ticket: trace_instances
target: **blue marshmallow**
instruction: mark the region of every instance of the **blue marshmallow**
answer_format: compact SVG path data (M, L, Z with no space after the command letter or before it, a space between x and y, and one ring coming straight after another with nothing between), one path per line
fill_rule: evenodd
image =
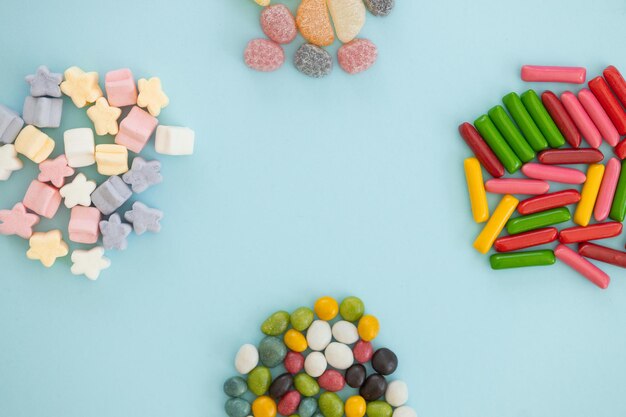
M160 225L160 221L163 217L163 213L156 209L151 208L140 202L135 202L132 207L132 210L126 212L124 216L126 220L132 223L134 230L137 235L141 235L147 231L154 232L159 232L161 227Z
M59 73L51 73L49 69L45 66L40 66L37 70L35 74L26 76L25 80L30 86L30 95L33 97L56 97L58 98L62 96L60 85L63 80L63 75Z
M61 121L63 100L59 98L35 97L30 97L30 96L25 99L23 110L23 118L25 123L41 128L56 128L60 126Z
M114 212L126 202L131 197L132 192L128 186L123 181L119 176L112 176L94 190L94 191L91 195L92 204L104 215L108 215Z
M24 121L20 118L18 114L12 110L0 104L0 142L2 143L9 144L13 143L15 139L21 130L24 125Z
M127 247L127 238L133 228L128 224L122 222L119 213L115 213L110 216L108 220L104 220L99 223L104 249L107 250L115 249L120 250L125 250Z
M131 169L122 176L124 182L131 186L133 193L141 193L150 187L150 186L158 184L162 182L162 177L160 173L161 165L159 161L155 160L147 162L142 157L134 157L132 164Z

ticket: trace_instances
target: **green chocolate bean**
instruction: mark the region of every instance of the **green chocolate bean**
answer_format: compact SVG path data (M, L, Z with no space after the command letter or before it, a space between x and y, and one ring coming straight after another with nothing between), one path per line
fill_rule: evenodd
M312 397L318 394L320 389L319 385L315 379L305 373L298 373L294 378L294 385L297 391L302 395L306 397Z
M294 311L291 315L290 320L292 327L296 330L301 332L305 330L310 326L314 319L314 312L310 308L304 307L300 307Z
M249 402L243 399L239 398L232 398L227 400L225 404L225 410L226 414L230 417L246 417L250 414L251 410L251 406Z
M340 397L336 393L332 392L325 392L319 396L319 407L321 412L324 417L342 417L344 413L344 404Z
M272 379L270 370L266 367L262 366L258 366L251 371L248 375L248 379L247 384L250 391L257 396L261 396L265 394L268 390L270 386Z
M512 92L503 97L503 101L507 109L512 116L514 120L521 130L531 147L537 152L548 148L548 143L524 106L520 98L516 93Z
M318 406L317 399L311 397L307 397L302 399L298 408L298 414L302 417L312 417L317 410Z
M571 219L571 213L566 207L562 207L531 214L510 219L507 223L506 227L508 233L512 235L560 223L565 222Z
M353 296L349 296L344 299L341 303L339 308L339 312L343 319L347 321L354 322L358 321L363 315L365 307L363 301L357 297Z
M511 174L517 171L521 168L522 163L521 161L504 139L491 120L487 115L483 115L475 120L474 125L487 143L507 170Z
M535 153L532 148L524 138L522 134L501 105L498 105L489 110L488 115L507 142L519 158L524 162L529 162L535 158Z
M534 90L530 89L521 95L521 100L527 110L549 144L553 148L557 148L563 146L565 143L565 139L543 104L541 100Z
M626 159L622 163L620 175L617 186L614 198L610 212L610 218L614 220L619 222L623 222L626 217Z
M231 397L239 397L245 394L247 390L247 383L242 377L238 376L234 376L225 381L223 388L225 394Z
M391 417L393 413L393 409L392 409L391 405L384 401L378 400L376 401L372 401L367 404L366 413L367 417Z
M273 314L265 320L261 326L261 331L265 334L271 336L276 336L280 335L286 331L289 324L290 317L288 312L282 311L278 311Z
M267 336L260 342L258 350L261 363L268 368L274 368L282 363L286 356L287 352L287 348L281 337Z
M502 269L536 266L542 266L553 265L556 260L553 250L537 250L535 251L516 252L506 253L499 253L495 254L490 257L490 263L493 270Z

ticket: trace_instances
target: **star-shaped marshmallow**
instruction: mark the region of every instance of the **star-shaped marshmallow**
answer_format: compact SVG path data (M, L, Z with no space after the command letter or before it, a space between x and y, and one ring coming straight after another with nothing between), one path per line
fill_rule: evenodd
M110 216L108 220L104 220L99 223L100 230L102 235L103 245L106 250L114 249L121 250L125 250L127 247L127 238L133 228L128 224L122 222L119 214L115 213Z
M36 214L28 213L26 209L22 203L18 203L10 210L0 210L0 234L5 235L16 235L28 240L33 235L33 228L40 220Z
M61 155L56 158L51 160L46 160L39 164L40 173L37 179L41 182L50 182L57 188L63 187L66 177L72 176L75 170L68 166L68 163L65 155Z
M60 190L60 194L64 199L64 203L67 208L71 208L77 205L88 207L91 205L91 195L96 188L96 183L87 179L83 173L79 173L72 182L64 186Z
M53 266L57 258L66 256L68 253L68 246L62 239L62 234L60 230L53 230L48 232L37 232L32 235L29 241L30 247L27 253L27 257L32 260L39 260L45 267L49 267Z
M151 208L140 202L135 202L132 206L132 210L126 212L124 216L126 220L132 223L134 231L138 236L148 231L153 232L159 232L161 227L160 225L160 221L163 217L163 213L156 209Z
M105 251L103 247L95 247L89 250L75 250L72 252L71 259L73 263L71 270L72 274L77 275L84 275L91 280L97 280L102 270L109 268L111 264L110 260L103 255Z
M161 164L160 162L155 160L147 162L142 157L135 157L133 160L132 165L130 170L122 176L123 181L127 184L131 186L132 191L135 193L140 193L148 189L150 186L158 184L162 182L162 175L160 174Z
M110 106L106 98L100 96L96 101L94 106L90 107L87 111L87 115L93 123L97 135L116 135L119 130L117 119L118 120L121 114L121 109Z
M138 82L138 88L139 94L137 100L137 105L140 107L147 108L148 111L152 116L157 117L160 113L161 109L165 107L169 104L169 99L162 90L161 80L157 77L153 77L148 80L144 79L140 79Z
M8 144L0 147L0 181L8 180L13 172L22 169L23 165L22 161L17 157L17 153L13 144Z
M78 108L82 108L89 103L93 103L99 98L103 96L102 90L98 84L98 72L92 72L86 73L81 69L75 66L66 70L64 74L65 79L60 86L62 92L70 97L74 103Z
M35 74L29 75L25 77L26 82L30 85L30 95L33 97L62 97L60 86L61 81L62 82L63 78L62 74L57 73L53 73L45 66L40 66L37 70Z

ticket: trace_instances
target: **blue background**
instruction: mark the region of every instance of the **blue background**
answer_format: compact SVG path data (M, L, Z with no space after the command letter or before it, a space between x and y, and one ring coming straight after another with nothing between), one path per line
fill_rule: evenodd
M74 65L101 73L128 65L137 77L159 75L172 102L159 119L165 124L189 125L197 132L196 155L186 158L162 157L165 183L141 195L141 200L166 212L161 234L132 237L128 251L108 254L114 265L96 282L70 275L67 257L48 270L24 257L28 243L14 236L0 238L0 415L10 417L223 416L222 380L234 373L232 361L240 344L260 340L259 323L275 309L311 305L317 296L358 294L383 325L378 343L396 350L401 361L397 376L409 382L412 405L421 417L612 417L626 414L624 379L626 372L626 284L622 270L606 267L615 280L604 292L563 266L495 273L470 245L481 227L471 221L461 161L470 154L456 132L457 125L486 111L508 92L528 88L518 77L522 63L587 66L591 77L611 63L626 70L623 41L626 6L622 0L530 0L525 2L400 0L392 15L384 19L369 17L362 34L379 45L379 62L367 73L349 77L337 67L327 79L315 80L300 75L289 62L275 74L259 74L245 68L241 56L247 40L263 35L258 24L259 7L247 0L153 2L149 1L63 2L4 0L0 20L2 47L0 102L19 109L28 90L22 78L44 62L57 72ZM0 183L0 207L7 208L20 199L37 169L30 162L8 182ZM66 128L88 126L88 118L66 100L64 125L51 133L58 140ZM42 222L40 230L65 225L69 212L63 208L55 222ZM302 40L286 47L288 60ZM623 236L612 244L621 248Z

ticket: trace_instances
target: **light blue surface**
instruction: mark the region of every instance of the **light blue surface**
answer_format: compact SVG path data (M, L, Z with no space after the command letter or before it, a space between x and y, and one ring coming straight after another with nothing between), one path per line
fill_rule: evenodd
M593 76L610 63L626 70L623 41L626 6L623 1L533 0L524 2L399 0L396 10L385 20L369 17L362 34L378 44L381 58L371 71L351 78L338 69L324 81L302 77L289 63L275 74L257 74L243 66L241 55L247 41L260 35L257 6L248 0L154 2L150 1L62 2L4 0L0 20L3 64L0 73L0 102L19 109L28 90L23 78L43 63L60 72L72 64L101 73L127 65L139 76L160 75L172 103L162 114L161 123L187 125L197 130L197 150L192 158L162 158L165 182L142 195L141 200L165 211L162 233L132 238L126 253L108 253L114 265L96 282L70 275L68 257L49 270L25 258L26 242L14 237L0 237L0 417L223 416L222 381L234 372L232 360L241 343L260 340L259 324L273 309L310 305L317 296L358 294L383 325L378 344L391 346L401 358L397 376L409 382L412 404L420 417L611 417L626 415L624 380L626 372L626 284L623 270L606 267L615 281L603 292L561 265L524 271L491 272L487 259L470 248L479 226L471 222L461 161L470 154L455 130L459 123L484 113L508 91L527 88L518 77L523 63L585 65ZM9 182L0 183L0 207L9 207L21 197L36 168L30 163ZM86 126L87 118L66 100L64 128ZM289 58L301 42L300 38L286 49ZM57 223L68 221L65 208Z

